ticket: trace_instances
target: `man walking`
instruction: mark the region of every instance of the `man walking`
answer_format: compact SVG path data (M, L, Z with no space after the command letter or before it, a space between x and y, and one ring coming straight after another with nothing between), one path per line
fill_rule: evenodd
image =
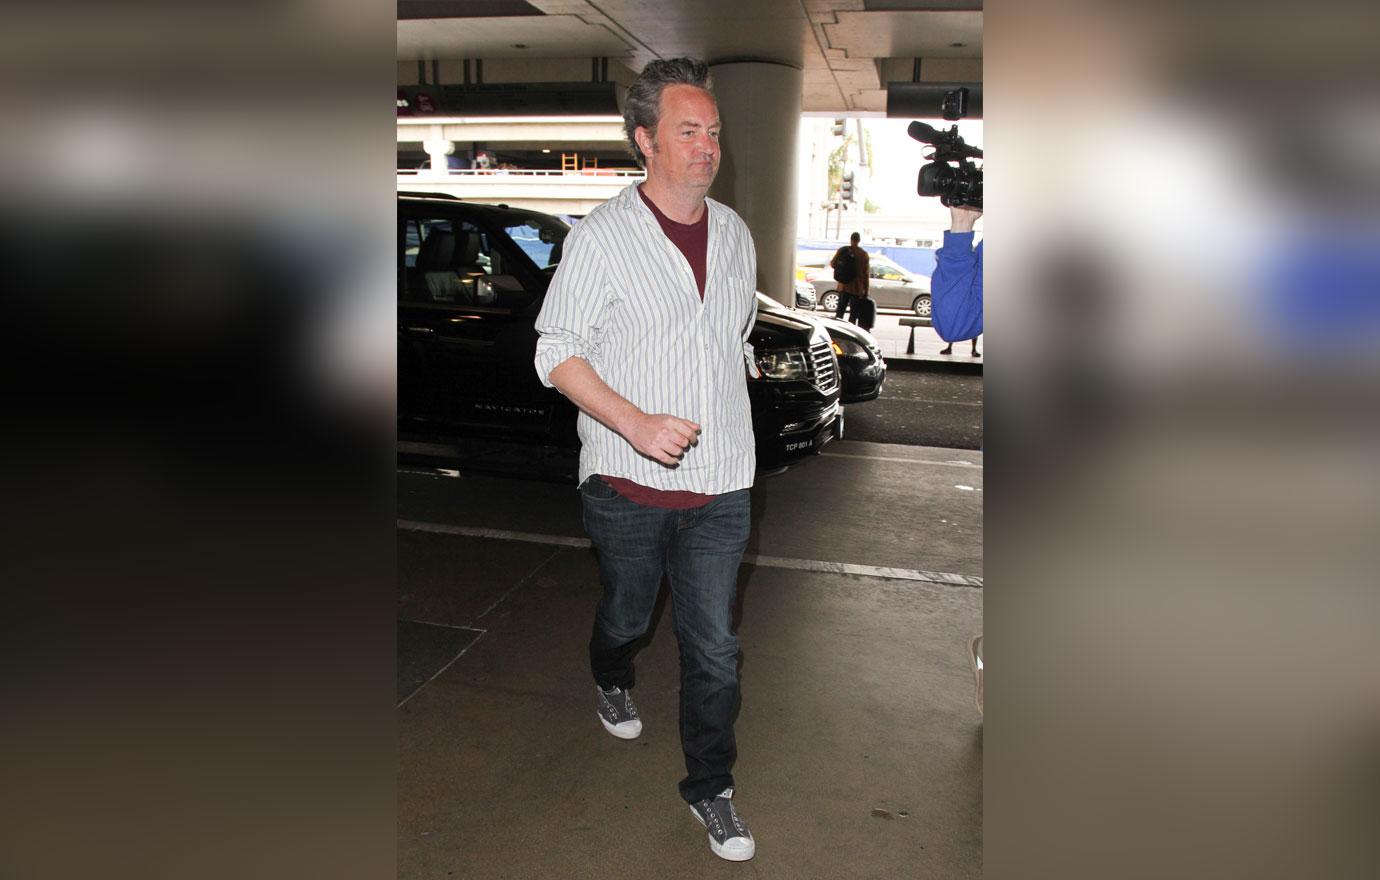
M860 247L860 234L855 232L850 235L850 244L839 249L829 263L833 270L839 296L834 318L843 319L845 309L849 309L850 319L853 323L857 323L855 299L866 297L870 289L870 258L866 251Z
M579 406L580 476L584 523L598 555L603 595L597 607L589 650L598 718L610 735L636 739L643 727L633 701L633 646L649 627L663 573L669 581L675 633L680 649L680 737L688 774L678 786L716 855L736 862L753 858L756 843L733 805L738 639L731 626L738 570L749 534L749 491L756 467L746 375L757 371L748 337L755 320L756 253L746 225L731 209L705 197L718 169L720 122L704 62L682 58L650 62L632 85L625 104L624 126L630 149L648 176L590 213L573 228L537 321L536 370L544 381Z

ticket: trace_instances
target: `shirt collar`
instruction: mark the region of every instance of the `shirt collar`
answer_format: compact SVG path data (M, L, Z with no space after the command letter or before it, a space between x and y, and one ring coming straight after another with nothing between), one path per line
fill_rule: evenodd
M655 217L639 195L637 191L640 181L628 186L615 197L615 203L619 208L639 213L657 229L661 229ZM722 226L728 219L726 207L711 198L706 197L705 201L707 210L711 219L715 225Z

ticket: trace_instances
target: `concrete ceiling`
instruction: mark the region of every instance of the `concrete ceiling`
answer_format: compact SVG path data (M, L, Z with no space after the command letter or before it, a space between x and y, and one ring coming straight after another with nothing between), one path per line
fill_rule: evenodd
M606 56L635 72L652 59L688 55L715 61L752 59L774 61L803 68L803 111L884 113L886 81L912 81L917 58L922 81L981 81L982 37L982 2L942 2L919 0L595 0L500 0L475 4L434 2L422 7L441 17L399 19L397 43L399 61L481 59L586 59Z

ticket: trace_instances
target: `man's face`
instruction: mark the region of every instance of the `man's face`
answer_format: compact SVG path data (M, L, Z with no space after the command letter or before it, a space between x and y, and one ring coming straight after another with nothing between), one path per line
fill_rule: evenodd
M679 84L666 87L661 94L660 118L654 133L645 128L637 129L639 144L645 156L648 177L673 188L707 190L716 175L720 159L720 122L715 101L706 91L692 86Z

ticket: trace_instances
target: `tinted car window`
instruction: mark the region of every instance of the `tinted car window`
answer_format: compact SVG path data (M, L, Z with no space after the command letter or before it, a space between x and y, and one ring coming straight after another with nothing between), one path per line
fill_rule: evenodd
M528 290L514 274L512 246L503 234L491 232L471 221L451 217L422 218L401 218L403 243L403 282L399 287L400 299L405 302L492 306L522 309L536 297L535 292Z
M515 217L506 223L504 230L514 242L533 262L540 269L552 272L560 260L563 242L570 228L563 224L535 215L529 215L524 217Z

